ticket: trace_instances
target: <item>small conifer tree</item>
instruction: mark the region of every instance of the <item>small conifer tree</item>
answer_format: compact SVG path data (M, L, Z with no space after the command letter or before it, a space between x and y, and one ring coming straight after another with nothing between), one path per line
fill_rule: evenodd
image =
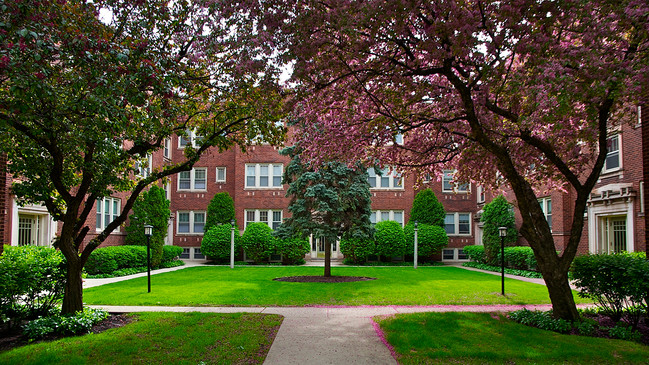
M416 221L420 224L427 224L444 227L445 211L443 205L438 200L436 196L432 190L428 188L417 193L413 202L413 206L410 213L410 222Z
M133 206L133 214L129 217L130 223L126 228L127 235L125 243L129 245L147 245L147 239L144 233L144 225L148 224L154 227L150 238L151 252L151 263L152 267L158 267L162 260L164 240L167 234L167 228L171 213L170 208L170 202L166 199L166 195L164 189L154 185L147 191L143 192Z
M499 227L507 227L507 235L504 241L506 245L511 245L517 241L518 233L515 227L515 220L513 206L501 195L500 195L484 206L481 220L484 224L483 233L483 244L485 248L486 259L488 263L495 264L499 264L497 259L501 241L499 233Z
M222 192L214 195L209 204L207 210L204 231L207 232L214 226L221 224L230 224L232 219L235 219L235 212L233 198L226 192Z

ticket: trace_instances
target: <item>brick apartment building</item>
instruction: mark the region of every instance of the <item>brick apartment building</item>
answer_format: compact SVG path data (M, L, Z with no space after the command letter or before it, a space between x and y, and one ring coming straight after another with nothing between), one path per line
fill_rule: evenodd
M234 200L237 223L242 231L249 222L264 222L275 229L287 216L289 200L286 196L286 186L281 184L281 177L289 158L279 155L277 148L267 145L256 145L248 148L246 154L235 148L221 153L215 151L204 155L191 171L172 176L164 185L171 207L172 215L168 227L167 244L184 247L183 259L203 259L200 248L207 207L214 194L227 191ZM604 171L589 200L584 230L579 252L645 251L645 246L642 169L642 142L640 112L638 108L638 121L632 125L623 125L609 135L609 153ZM492 196L473 184L458 186L452 184L452 171L447 171L440 181L425 182L422 187L431 187L447 212L445 227L449 236L449 245L438 258L444 261L465 260L462 249L466 245L481 244L482 230L479 218L482 207ZM18 206L7 188L11 180L2 165L0 201L0 235L5 243L16 245L50 245L58 227L43 206ZM410 176L401 177L388 174L379 175L369 170L372 199L372 222L395 220L403 225L407 224L415 195L414 178ZM571 193L555 192L539 199L547 218L551 223L557 249L561 250L568 238L573 197ZM146 174L151 167L180 161L185 146L195 142L191 135L187 138L178 137L167 140L163 150L149 158L148 166L142 166L141 173ZM88 223L100 231L121 208L124 195L99 199ZM324 258L324 245L314 237L307 259ZM120 229L106 240L105 245L121 244L126 233ZM338 245L333 245L332 258L341 258ZM7 161L0 157L0 165Z

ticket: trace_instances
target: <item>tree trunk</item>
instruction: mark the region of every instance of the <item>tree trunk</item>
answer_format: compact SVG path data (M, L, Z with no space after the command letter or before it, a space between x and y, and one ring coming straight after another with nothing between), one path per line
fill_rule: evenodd
M324 276L327 277L331 277L331 241L327 238L323 238L325 241L325 255L324 272Z
M72 263L68 260L65 288L62 306L61 314L71 314L83 310L83 302L82 298L83 294L82 287L82 279L81 275L82 271L82 267L76 262Z
M561 272L562 270L556 268L553 270L541 270L546 284L552 305L553 317L573 321L578 321L580 317L576 307L573 295L569 282L567 272Z

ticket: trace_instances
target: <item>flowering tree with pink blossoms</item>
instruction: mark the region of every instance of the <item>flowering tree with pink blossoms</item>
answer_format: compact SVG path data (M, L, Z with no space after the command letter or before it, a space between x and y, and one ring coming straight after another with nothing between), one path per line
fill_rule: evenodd
M326 0L289 2L260 1L238 2L247 18L252 20L263 42L276 50L276 55L292 65L292 80L298 91L294 106L305 156L317 164L326 160L367 161L396 166L407 172L440 174L442 169L456 168L458 181L471 181L493 187L505 187L514 193L523 220L520 232L534 251L549 292L555 316L570 320L579 319L567 276L581 237L587 200L605 162L607 133L629 117L632 104L637 103L640 87L649 74L648 62L649 4L636 0L555 1L531 0L499 1ZM569 241L562 252L557 254L551 231L536 198L540 188L562 188L574 193ZM395 143L402 134L404 143Z

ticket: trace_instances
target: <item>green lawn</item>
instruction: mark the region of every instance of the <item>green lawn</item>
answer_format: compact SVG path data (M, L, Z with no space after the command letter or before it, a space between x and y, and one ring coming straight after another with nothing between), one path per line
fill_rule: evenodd
M344 283L297 283L273 281L275 277L306 275L322 275L324 268L314 267L234 267L193 267L152 276L152 293L147 293L146 277L91 288L84 290L84 303L99 305L156 305L179 306L292 306L315 305L430 305L529 304L549 303L546 286L506 278L506 298L500 296L500 277L453 267L421 267L416 269L405 267L332 267L332 275L369 276L379 280Z
M477 313L420 313L399 315L385 318L375 318L384 332L387 340L395 349L400 364L442 364L447 363L460 364L530 364L616 364L631 363L646 364L649 360L649 347L627 341L565 335L525 326L509 320L501 314Z
M142 313L135 315L138 320L123 327L111 329L102 333L61 339L56 341L32 344L0 353L0 364L162 364L166 363L183 364L198 364L202 362L213 364L262 364L282 321L282 316L253 314L157 313Z

